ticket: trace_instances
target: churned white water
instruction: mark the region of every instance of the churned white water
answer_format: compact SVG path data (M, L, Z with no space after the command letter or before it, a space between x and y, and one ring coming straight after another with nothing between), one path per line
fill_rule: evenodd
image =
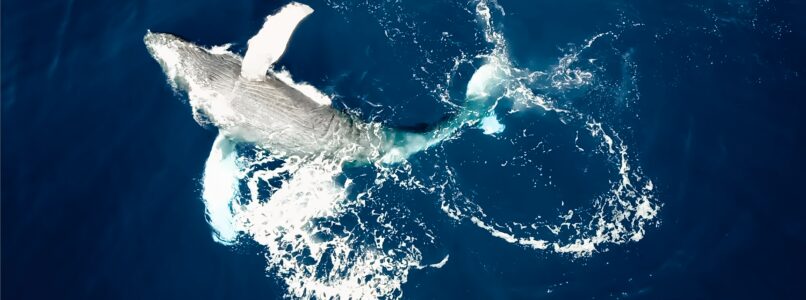
M502 33L495 29L494 15L504 12L495 2L481 1L473 5L480 32L491 46L489 51L470 55L465 53L455 59L456 64L470 64L475 58L485 61L469 79L464 100L513 101L511 114L527 111L553 112L535 117L556 118L596 142L592 149L577 148L603 160L611 169L607 190L590 200L584 214L574 208L529 222L507 220L507 216L492 215L456 182L456 170L444 161L437 159L434 173L422 179L407 161L392 165L379 162L372 165L372 171L350 176L344 174L345 163L351 158L315 157L311 158L279 157L264 149L239 147L222 136L216 139L205 167L202 194L215 239L226 245L237 243L241 239L250 239L265 248L268 273L281 279L287 288L287 295L295 298L346 299L400 298L411 268L439 268L450 263L449 254L440 260L425 261L422 248L437 243L440 237L433 235L426 220L407 218L405 208L395 205L379 204L380 190L389 186L429 196L446 217L475 226L501 241L529 249L582 256L593 255L606 246L639 241L647 234L647 228L656 224L660 204L655 196L653 181L643 174L636 157L616 130L597 119L535 91L531 86L540 79L556 91L583 88L595 81L595 73L573 65L580 53L613 33L597 34L544 70L534 71L517 67L507 55L507 42ZM505 133L507 116L488 113L453 124L461 129L477 127L494 139ZM330 97L310 85L294 83L288 71L272 71L279 78L324 105L330 105ZM354 182L368 179L374 184L368 187ZM443 97L447 92L436 88L434 97ZM444 140L461 139L461 130L457 130L455 136ZM300 11L301 18L308 14Z

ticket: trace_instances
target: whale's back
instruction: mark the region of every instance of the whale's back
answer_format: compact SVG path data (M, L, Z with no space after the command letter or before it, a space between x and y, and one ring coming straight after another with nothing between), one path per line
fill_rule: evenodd
M367 146L366 139L358 125L359 121L329 106L319 104L301 92L269 74L264 80L257 81L240 78L234 83L229 99L232 111L241 118L237 135L257 144L288 153L301 155L316 154L323 151L331 152L337 148L348 148L354 146Z

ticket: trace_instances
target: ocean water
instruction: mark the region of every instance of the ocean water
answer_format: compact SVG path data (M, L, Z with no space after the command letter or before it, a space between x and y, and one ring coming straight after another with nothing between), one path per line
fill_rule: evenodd
M205 47L232 43L230 51L243 56L247 40L261 28L265 16L288 3L275 1L114 2L10 0L2 2L2 145L2 297L9 299L212 299L341 298L468 299L625 299L803 299L806 239L803 214L803 106L806 41L806 10L800 1L682 1L641 3L621 1L309 1L315 12L299 25L274 71L285 70L331 97L332 106L391 128L427 128L458 115L460 108L480 98L492 105L485 118L465 120L452 137L397 164L344 164L331 160L278 158L271 151L219 138L215 127L201 128L193 119L187 95L173 90L142 42L147 31L173 33Z

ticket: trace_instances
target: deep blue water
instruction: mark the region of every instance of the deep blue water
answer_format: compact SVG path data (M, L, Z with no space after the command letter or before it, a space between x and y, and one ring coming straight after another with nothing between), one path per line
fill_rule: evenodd
M521 68L546 69L568 50L601 32L616 32L618 37L593 46L585 58L604 60L628 57L639 73L635 88L607 88L629 73L616 67L598 71L605 93L593 89L558 98L617 127L657 189L656 196L663 205L657 226L650 227L642 241L607 247L607 251L581 258L517 247L490 236L467 222L451 222L426 195L404 194L398 196L437 228L442 253L450 253L450 261L441 269L412 270L403 290L404 298L552 299L615 298L666 299L758 298L797 299L806 297L804 282L806 235L803 158L806 31L805 7L801 1L670 1L666 2L580 1L499 1L506 13L494 20L508 41L510 58ZM2 2L2 297L8 299L223 299L272 299L282 297L284 289L267 271L260 249L249 244L230 248L214 242L205 219L199 181L215 132L197 126L188 108L168 86L158 64L150 58L141 40L147 30L175 33L206 46L235 42L235 49L242 52L246 41L260 26L264 16L286 3L267 1L126 2L9 0ZM347 12L318 1L309 3L317 12L299 26L280 65L326 92L339 94L334 106L352 108L396 126L432 124L451 112L412 76L412 66L424 61L415 43L390 41L383 32L400 24L384 24L373 11L358 5ZM477 24L459 17L467 3L406 1L401 7L416 24L414 32L426 48L443 31L452 31L453 47L434 47L435 75L451 67L441 62L460 51L477 52L487 47L477 39ZM518 199L518 190L501 187L520 184L504 174L492 175L477 165L464 167L461 161L509 156L504 143L486 143L477 130L444 147L449 159L475 186L475 195L515 194L504 199ZM554 209L558 200L580 196L602 187L559 172L557 180L566 193L546 196L546 202L518 201L483 203L496 213L515 215ZM637 92L641 95L623 111L593 100L612 96L606 91ZM514 116L505 122L509 130L521 126L554 126L550 121ZM575 165L568 157L559 156L546 165ZM426 152L414 166L429 164Z

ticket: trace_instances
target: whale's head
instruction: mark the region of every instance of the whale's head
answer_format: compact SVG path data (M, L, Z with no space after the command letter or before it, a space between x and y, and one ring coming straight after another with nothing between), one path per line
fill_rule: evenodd
M175 91L187 93L196 121L205 126L215 119L225 119L225 112L230 112L228 96L239 76L241 60L237 55L227 51L206 49L174 35L162 33L154 33L149 31L144 38L144 42L151 56L159 63L169 82Z
M148 31L144 38L144 42L151 56L159 63L168 79L169 83L177 90L190 93L192 89L212 90L219 86L229 86L229 82L237 78L240 67L240 58L228 52L220 52L216 53L212 51L173 35L164 33L155 33Z
M199 47L193 44L173 35L161 33L153 33L149 31L144 38L144 42L150 54L160 65L163 71L168 78L170 84L176 89L180 89L186 91L189 87L187 81L189 67L195 64L191 61L192 57L191 53L199 52Z

